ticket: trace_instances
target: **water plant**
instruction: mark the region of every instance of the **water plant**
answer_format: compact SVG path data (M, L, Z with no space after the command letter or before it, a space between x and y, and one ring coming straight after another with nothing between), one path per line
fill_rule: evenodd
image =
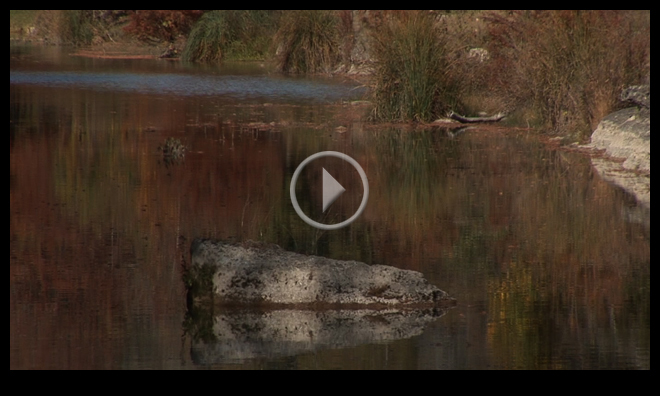
M187 61L212 62L218 62L222 60L223 53L222 48L224 41L225 19L221 11L216 10L205 13L192 28L182 54L182 58Z
M446 47L443 43L441 33L438 28L434 14L424 11L412 11L391 14L373 37L375 64L372 95L374 104L373 117L377 120L408 120L429 121L453 108L457 101L457 90L449 72Z
M186 43L183 53L183 59L189 61L216 63L226 58L245 60L266 58L268 53L280 12L264 10L216 10L205 13L193 27Z
M336 68L341 59L339 27L340 22L337 14L333 11L313 10L298 10L284 13L281 18L279 29L275 37L275 42L277 46L276 55L276 61L277 67L280 71L294 73L307 73L330 72Z
M162 152L165 162L168 164L176 162L180 162L184 158L185 154L186 147L182 144L180 140L170 137L160 146L157 148Z

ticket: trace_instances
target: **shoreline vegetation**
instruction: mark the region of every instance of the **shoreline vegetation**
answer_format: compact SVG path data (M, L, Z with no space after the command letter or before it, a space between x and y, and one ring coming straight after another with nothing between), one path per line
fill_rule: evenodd
M161 58L214 64L232 60L269 62L281 73L349 75L370 87L370 100L373 104L371 119L375 121L432 123L452 112L469 117L506 113L510 124L530 127L574 141L586 142L604 116L620 108L618 97L627 86L650 83L650 11L297 11L217 10L149 11L104 10L21 11L10 10L10 40L76 47L75 55L105 58Z

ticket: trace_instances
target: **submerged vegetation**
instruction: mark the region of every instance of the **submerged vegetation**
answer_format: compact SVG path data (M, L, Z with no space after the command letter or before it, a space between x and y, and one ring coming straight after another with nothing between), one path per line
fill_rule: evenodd
M165 140L165 141L162 145L158 147L158 150L162 152L163 158L166 164L180 163L184 159L186 147L182 144L180 140L170 137Z
M372 89L373 119L381 121L431 121L453 110L469 116L482 111L490 113L506 111L513 121L584 139L604 115L616 109L618 95L627 86L642 83L650 75L650 11L323 11L313 10L279 11L256 10L186 11L129 11L125 10L73 11L10 12L10 34L44 38L49 43L96 45L135 39L150 45L158 43L181 49L183 60L214 63L224 60L254 60L271 61L279 71L289 73L332 73L359 69Z

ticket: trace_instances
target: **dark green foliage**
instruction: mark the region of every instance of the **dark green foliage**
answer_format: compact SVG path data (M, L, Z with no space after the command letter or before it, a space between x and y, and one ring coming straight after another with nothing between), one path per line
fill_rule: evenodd
M183 276L184 283L189 292L192 293L193 298L212 298L213 288L213 277L215 273L215 267L209 265L205 265L200 267L193 267L188 270L186 270Z

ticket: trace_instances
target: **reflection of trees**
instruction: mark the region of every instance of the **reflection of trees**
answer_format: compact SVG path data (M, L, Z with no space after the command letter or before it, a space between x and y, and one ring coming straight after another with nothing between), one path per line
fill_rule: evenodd
M379 140L380 168L371 179L375 196L382 197L371 205L369 215L388 213L386 220L372 216L374 251L384 253L374 260L396 265L399 260L420 265L416 269L433 274L446 274L436 280L441 285L448 283L447 276L459 276L451 284L467 297L487 300L489 316L488 341L502 367L549 367L566 356L564 367L580 367L588 362L574 362L569 356L587 356L594 348L603 366L617 367L616 352L635 357L638 353L635 347L649 352L648 313L650 305L649 230L640 225L627 223L622 215L622 193L596 177L585 158L542 149L537 143L490 132L465 134L460 145L438 137L432 132L384 134ZM629 337L642 343L613 353L613 348L621 348L621 337ZM555 349L558 342L566 346L563 351ZM485 279L474 275L491 272ZM577 346L574 340L585 340ZM377 192L378 185L387 187Z
M544 149L522 137L509 137L498 131L470 131L450 140L438 131L406 132L387 130L372 132L355 125L343 136L326 137L336 110L310 106L228 107L211 99L159 100L146 96L110 93L92 98L89 93L30 89L24 97L14 87L10 91L10 119L27 121L10 125L10 365L62 367L73 361L83 367L114 367L140 363L121 360L139 346L146 361L165 361L180 354L180 326L185 306L180 270L181 258L187 257L188 241L195 237L274 242L290 250L422 270L434 283L464 301L485 301L489 321L484 336L498 367L583 367L594 360L615 367L614 355L625 356L630 367L645 366L650 353L650 231L642 225L627 223L620 213L628 198L593 174L587 159ZM318 232L302 222L291 208L288 192L291 173L306 156L324 150L342 151L354 157L368 173L371 193L366 212L350 227L331 233ZM173 135L190 148L183 163L169 168L159 162L158 144ZM284 126L282 133L241 133L240 123L274 120ZM378 355L384 350L368 346L355 351ZM596 354L599 359L577 360L569 358ZM410 344L401 345L400 356L410 354Z

